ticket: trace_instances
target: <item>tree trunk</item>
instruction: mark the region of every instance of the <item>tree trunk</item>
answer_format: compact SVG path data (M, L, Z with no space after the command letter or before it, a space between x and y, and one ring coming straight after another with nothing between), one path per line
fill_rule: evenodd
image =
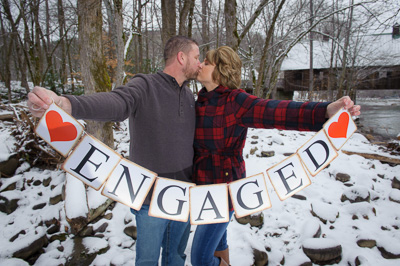
M190 38L192 38L192 34L193 22L194 14L195 0L191 0L190 3L189 13L188 22L188 32L187 36Z
M82 78L85 88L85 94L92 94L98 92L105 92L111 90L111 85L103 53L102 40L102 23L101 0L80 0L78 3L78 23L80 64L81 66ZM114 149L114 142L112 126L112 122L101 122L87 121L87 131L91 134L110 147Z
M202 33L203 44L204 44L201 50L201 51L202 58L206 58L205 57L206 52L210 50L209 39L209 20L208 11L209 11L207 3L209 2L206 0L202 0L202 13L201 17Z
M64 31L65 25L65 20L64 13L63 2L62 0L58 0L58 5L57 5L59 29L60 47L61 58L60 67L59 74L60 72L60 82L63 95L65 92L64 86L67 82L67 67L66 62L65 41Z
M313 64L313 31L310 31L309 40L310 48L309 61L309 95L308 99L311 100L313 99L313 91L314 83ZM313 0L310 0L310 29L313 25L313 18L314 14L313 7Z
M162 20L162 28L161 32L162 36L162 46L163 48L165 44L168 39L176 35L176 2L174 1L165 0L161 0Z
M353 14L354 4L354 0L350 0L350 8L347 26L346 29L345 43L343 49L342 65L342 69L340 77L338 90L337 95L337 99L341 98L343 95L343 91L345 87L345 83L347 82L347 64L348 52L351 34L352 26Z
M238 45L238 41L237 22L236 13L237 15L237 5L236 0L225 0L225 8L224 12L225 16L226 38L226 45L237 49Z
M124 72L124 64L125 66L124 57L124 51L125 45L124 47L123 32L123 15L122 0L114 0L115 23L116 27L114 31L115 32L116 44L116 53L117 65L115 71L115 76L114 85L115 87L119 86L123 84Z
M191 5L191 2L193 2L193 0L183 0L183 5L180 9L179 16L179 27L178 34L181 35L187 36L188 32L188 25L189 13Z
M270 46L270 42L272 39L274 31L275 24L278 17L286 0L282 0L279 5L277 9L274 13L271 24L268 30L263 49L262 56L260 62L259 70L259 74L255 88L255 94L257 97L261 97L261 87L264 81L265 74L264 76L267 61L268 51Z

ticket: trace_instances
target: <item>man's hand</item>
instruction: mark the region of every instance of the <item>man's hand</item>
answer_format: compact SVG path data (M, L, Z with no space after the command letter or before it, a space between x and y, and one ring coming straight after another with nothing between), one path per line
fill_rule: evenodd
M28 100L27 104L29 109L33 116L37 117L41 117L53 102L59 106L65 111L69 114L71 114L72 110L70 101L66 98L58 95L52 91L41 87L35 87L32 91L28 93Z
M334 102L333 102L327 106L326 117L327 118L329 118L336 114L342 107L350 112L351 116L358 116L362 113L360 112L361 106L357 105L354 105L354 103L350 98L349 96L344 96L338 100Z

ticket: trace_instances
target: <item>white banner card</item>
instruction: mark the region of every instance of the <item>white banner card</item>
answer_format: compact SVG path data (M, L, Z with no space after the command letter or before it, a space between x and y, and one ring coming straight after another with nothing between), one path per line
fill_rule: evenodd
M190 223L193 225L205 224L224 223L229 221L228 187L226 183L221 184L196 186L190 188Z
M121 159L108 179L107 182L102 191L103 195L124 204L133 209L140 210L140 209L156 178L157 174L126 159Z
M151 202L149 210L149 215L155 217L178 221L185 222L188 220L190 207L189 204L189 188L196 185L194 183L190 183L171 179L158 177L155 184L154 188Z
M306 172L301 162L300 158L297 154L293 154L287 158L283 161L268 169L267 172L269 178L278 196L282 201L290 197L294 194L298 192L306 187L312 183Z
M97 139L89 135L85 135L81 140L68 158L67 158L62 167L65 171L69 173L96 190L99 190L121 159L120 155Z
M255 175L242 179L229 183L229 190L235 212L235 216L238 218L253 214L269 208L272 206L268 193L265 181L264 173L260 173Z
M323 128L333 145L339 151L342 147L357 129L356 125L351 117L349 112L343 109L342 109L333 116L324 124Z
M303 145L297 152L307 169L313 177L316 175L334 160L338 155L337 151L334 148L326 135L324 130L321 130Z
M63 156L66 157L74 146L76 145L84 130L83 126L75 119L55 104L53 103L45 113L40 120L38 124L35 129L36 134L40 136L44 140Z

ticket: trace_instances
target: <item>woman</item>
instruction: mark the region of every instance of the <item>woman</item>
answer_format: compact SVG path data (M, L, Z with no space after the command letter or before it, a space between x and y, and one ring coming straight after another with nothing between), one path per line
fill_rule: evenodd
M234 50L226 46L208 52L196 79L205 87L200 91L196 105L196 129L194 145L195 151L193 181L198 185L228 183L246 177L245 168L242 152L245 143L248 127L261 128L272 128L307 131L319 131L326 119L335 114L340 108L345 107L354 115L359 115L360 107L355 105L347 96L333 103L323 103L315 102L303 103L291 101L267 100L258 98L239 89L241 82L241 60ZM229 255L227 241L227 229L229 223L198 225L194 236L191 254L192 265L229 265ZM230 218L234 212L230 202Z

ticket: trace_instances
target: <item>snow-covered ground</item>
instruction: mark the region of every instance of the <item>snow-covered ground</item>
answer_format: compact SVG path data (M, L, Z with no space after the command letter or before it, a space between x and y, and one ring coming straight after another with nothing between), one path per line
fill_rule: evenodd
M315 177L311 178L312 184L298 193L304 199L292 198L280 201L267 177L266 181L273 207L262 212L264 223L261 227L239 224L234 217L228 229L231 265L253 265L253 248L268 253L269 265L280 265L284 258L284 265L299 265L309 260L302 250L302 245L309 240L317 227L321 227L321 238L329 239L342 246L342 260L336 265L355 265L356 257L364 265L400 265L400 259L385 259L377 247L384 248L395 254L400 254L400 203L389 200L389 197L400 202L400 191L391 187L393 177L400 179L400 165L391 166L376 160L369 160L357 155L349 155L339 152L339 156L326 168ZM0 212L0 265L29 265L20 259L11 258L13 253L29 242L41 235L50 235L42 224L55 218L60 221L60 233L66 232L66 240L55 240L49 243L34 265L64 265L72 255L74 248L74 236L69 233L69 225L66 220L64 201L53 205L49 204L49 199L60 193L66 177L64 171L30 168L25 165L11 178L2 178L0 192L14 182L17 189L1 192L0 195L9 199L19 199L18 203L19 207L10 215ZM109 247L106 252L96 257L91 265L132 265L135 257L135 241L123 232L124 228L135 225L134 216L125 205L117 203L113 209L106 212L108 217L95 222L93 226L94 231L107 222L108 226L101 237L85 237L82 243L90 254ZM306 132L250 129L244 151L248 176L264 172L270 167L286 158L289 153L294 153L316 133ZM341 150L378 154L399 159L400 156L393 156L372 144L361 134L355 133ZM12 150L14 141L6 125L0 121L0 158L4 159ZM122 130L115 132L116 152L126 155L128 151L127 121L120 124ZM349 203L341 200L343 194L364 196L370 194L370 202ZM372 248L359 247L356 242L361 239L371 239L376 241L376 246ZM343 183L335 179L336 173L344 173L350 175L350 181ZM190 252L193 233L192 231L187 248L187 265L190 265ZM268 158L260 157L261 151L275 151L275 156ZM326 224L313 215L311 211L323 219L327 220ZM44 183L51 180L48 186L38 185ZM249 151L258 148L254 155ZM40 209L35 206L46 204Z

